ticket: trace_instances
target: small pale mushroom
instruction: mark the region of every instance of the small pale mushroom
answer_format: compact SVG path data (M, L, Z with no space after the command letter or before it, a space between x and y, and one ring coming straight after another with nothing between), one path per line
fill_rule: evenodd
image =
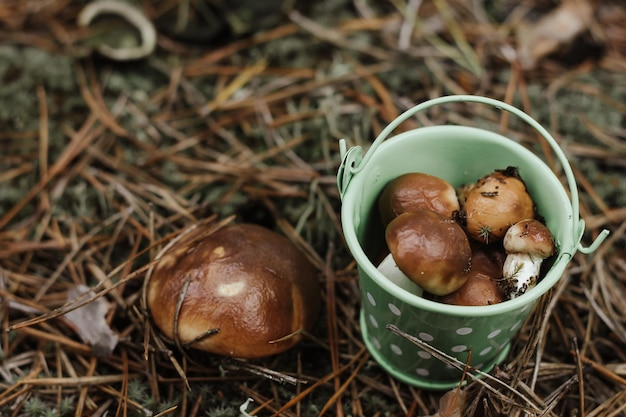
M301 340L303 333L311 330L317 318L321 301L320 289L316 271L304 254L285 237L263 227L251 224L230 224L213 231L202 227L174 245L162 256L149 278L146 300L153 322L167 339L181 345L235 358L258 358L280 353L294 346Z
M413 172L398 176L386 185L378 199L378 206L382 220L385 226L394 218L400 214L418 209L426 209L434 211L448 218L452 218L460 209L455 189L451 184L439 177L421 172Z
M501 284L506 297L510 300L523 294L529 289L535 286L539 279L541 265L543 261L553 255L556 249L553 236L549 229L542 223L535 219L527 219L516 223L507 230L503 240L503 245L507 255L503 267L503 277Z
M490 243L498 241L503 237L509 227L515 223L524 219L533 218L535 209L533 200L529 194L524 183L516 167L509 167L503 170L496 170L484 176L473 185L463 190L463 204L467 231L470 236L479 242Z
M399 269L410 279L425 291L435 295L446 295L458 289L467 281L471 260L471 248L465 233L459 224L433 211L424 209L419 209L414 211L401 214L391 221L387 227L385 234L387 245Z

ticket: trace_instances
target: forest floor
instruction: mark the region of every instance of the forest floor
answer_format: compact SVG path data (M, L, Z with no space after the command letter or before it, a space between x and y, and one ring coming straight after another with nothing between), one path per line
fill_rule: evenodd
M364 344L359 319L361 296L357 266L344 240L337 172L342 159L338 140L366 149L384 128L403 112L426 100L453 94L470 94L498 99L528 113L550 132L568 159L578 188L580 218L586 222L581 246L587 247L606 229L612 233L592 254L576 251L559 282L541 298L518 331L506 359L480 380L464 375L464 389L454 394L464 405L448 415L616 416L626 414L626 63L626 7L622 1L571 0L483 1L439 0L327 0L308 3L233 1L226 11L218 1L135 1L140 13L156 26L156 47L144 57L124 62L102 55L99 44L136 44L138 31L111 15L85 28L77 22L85 1L55 0L5 0L0 3L0 322L0 416L221 416L246 415L424 416L438 414L443 391L430 391L393 379L371 356ZM288 237L307 254L319 273L323 305L317 325L294 349L268 358L242 362L160 344L141 301L145 275L161 248L192 224L228 219L260 224ZM455 102L406 120L397 131L449 123L497 131L535 152L564 183L567 176L550 148L532 128L498 109ZM104 326L70 320L67 311L86 312L90 304L104 309ZM108 337L109 346L94 346L85 335L87 326ZM89 287L90 303L82 305L75 291Z

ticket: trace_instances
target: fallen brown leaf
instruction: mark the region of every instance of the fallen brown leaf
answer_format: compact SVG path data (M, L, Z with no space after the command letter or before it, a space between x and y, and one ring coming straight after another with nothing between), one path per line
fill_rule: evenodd
M97 298L92 302L65 314L65 318L71 322L75 327L82 340L91 345L94 352L97 356L109 356L117 344L118 338L108 325L105 318L108 308L105 298ZM96 295L90 288L84 285L79 285L68 291L68 302L71 302L88 294L89 297Z

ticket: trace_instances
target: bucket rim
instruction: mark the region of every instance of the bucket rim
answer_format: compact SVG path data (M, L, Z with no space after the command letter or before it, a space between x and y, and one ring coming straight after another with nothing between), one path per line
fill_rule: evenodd
M539 287L541 282L521 296L500 303L484 306L467 306L447 304L421 297L399 286L391 281L375 268L374 264L370 262L363 265L359 263L358 268L362 270L364 275L373 281L386 292L393 297L416 308L433 313L438 313L449 316L480 318L486 318L521 310L530 305L534 305L534 303L551 289L554 285L546 285ZM561 253L551 267L560 274L558 271L563 271L570 261L571 257L569 253ZM561 280L557 279L554 284Z
M586 254L594 252L606 238L610 231L603 229L589 247L584 247L580 242L585 230L585 221L580 217L579 206L579 198L577 184L573 171L565 154L556 140L539 122L523 111L505 102L491 98L477 95L448 95L425 101L405 111L388 124L373 141L365 155L363 155L360 146L355 146L348 149L344 138L340 140L339 144L342 161L337 172L337 183L343 204L344 196L348 190L351 179L365 169L378 147L404 122L419 113L433 107L449 103L473 103L484 104L513 114L535 129L548 143L562 168L566 179L572 213L572 232L577 240L576 250Z
M487 306L464 306L450 305L420 297L396 284L383 275L376 267L364 250L351 220L349 228L345 227L348 220L355 213L357 198L344 198L342 203L341 214L346 242L355 259L360 270L379 287L390 295L412 306L429 312L445 314L449 316L488 317L523 309L528 305L533 303L555 286L575 252L581 236L577 234L572 234L572 229L566 228L565 232L567 236L560 243L559 252L550 269L554 274L558 274L558 278L548 281L543 279L534 287L521 296L504 302ZM440 133L444 130L469 128L453 125L424 127L416 130ZM506 147L515 147L529 157L538 158L532 152L516 142L511 141ZM397 135L393 140L414 140L409 136L417 134L411 130ZM553 184L559 188L563 200L567 200L567 194L565 189L554 175ZM572 215L571 207L565 206L563 216L573 224L577 223ZM503 136L495 132L485 131L492 138ZM357 176L353 185L358 185L361 177ZM395 145L388 141L383 147ZM484 131L484 129L471 127L472 130ZM351 194L349 189L345 194Z

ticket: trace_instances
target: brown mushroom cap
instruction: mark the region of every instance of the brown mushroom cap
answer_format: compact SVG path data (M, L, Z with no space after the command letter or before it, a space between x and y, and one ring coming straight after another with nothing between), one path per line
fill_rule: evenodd
M526 253L534 257L538 257L544 259L550 257L555 252L555 246L553 237L549 229L539 221L534 219L526 219L516 223L509 228L506 233L503 240L504 249L509 253Z
M210 233L202 229L171 247L154 269L147 288L147 304L154 322L164 335L171 340L178 339L181 344L220 355L243 358L261 357L279 353L293 347L301 338L301 331L311 330L320 309L320 290L315 269L305 256L287 238L262 227L250 224L230 224ZM179 297L183 301L177 315Z
M479 241L487 243L496 242L502 238L510 226L521 220L534 217L534 204L516 168L510 167L505 170L497 170L483 177L468 191L464 204L467 231L470 236Z
M467 281L471 258L471 249L467 238L463 230L456 222L430 210L420 209L412 212L403 213L390 222L386 229L386 240L390 251L396 263L402 272L427 292L437 295L446 295L460 288Z
M498 277L502 274L494 275L486 273L484 269L471 269L468 274L468 278L464 285L454 292L443 297L438 298L437 301L447 304L465 306L484 306L496 304L505 300L504 295L499 284ZM472 259L472 264L475 262Z
M487 244L481 243L473 240L469 242L472 249L472 262L471 269L479 271L496 278L501 278L502 268L506 258L506 253L501 243Z
M387 225L397 215L417 209L428 209L439 213L448 218L452 217L460 208L454 187L446 181L436 176L424 173L415 172L402 175L394 179L386 185L378 199L378 204L383 224Z
M514 298L522 295L529 289L535 286L540 279L541 267L543 260L553 255L556 249L553 237L549 229L536 219L525 219L511 226L507 231L503 240L503 246L507 254L503 267L501 286L506 298Z
M502 273L502 265L504 261L504 251L500 245L489 245L472 242L472 255L471 268L469 273L467 282L457 290L452 293L436 300L447 304L469 306L482 306L496 304L502 302L505 298L499 283Z
M473 271L471 270L468 275L468 280L463 286L456 291L437 300L447 304L465 306L486 306L500 303L505 299L497 280L493 277L485 274L479 271Z

